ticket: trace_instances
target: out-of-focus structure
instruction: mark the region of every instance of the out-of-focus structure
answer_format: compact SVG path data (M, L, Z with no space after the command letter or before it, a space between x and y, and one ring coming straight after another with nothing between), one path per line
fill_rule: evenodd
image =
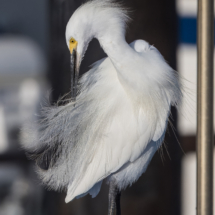
M47 61L44 54L48 51L47 40L47 4L42 0L30 2L22 0L18 1L11 0L9 1L0 1L0 93L0 215L7 215L42 214L42 205L43 189L35 179L35 174L32 163L29 163L21 149L19 142L19 135L21 126L26 119L35 120L36 118L35 114L38 108L41 97L47 86L45 75L47 68Z
M196 190L197 186L196 181L197 170L196 161L196 144L197 116L196 118L197 110L197 69L197 8L198 2L195 0L177 0L177 9L179 16L179 28L180 42L177 53L178 67L179 72L180 72L185 80L184 83L186 92L184 98L182 105L181 113L179 115L179 119L178 123L179 131L182 137L182 147L185 152L182 161L182 215L192 215L196 214L197 203L196 202ZM213 192L215 193L215 188ZM215 209L214 212L215 215Z

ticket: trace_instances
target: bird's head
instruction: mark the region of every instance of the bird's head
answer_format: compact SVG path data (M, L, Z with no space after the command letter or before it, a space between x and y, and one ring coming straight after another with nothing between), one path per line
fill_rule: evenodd
M93 35L91 27L92 26L88 20L86 14L83 13L83 9L79 8L73 14L67 24L66 31L66 42L69 49L71 55L74 51L76 55L76 66L79 67L81 63L83 57L86 51L88 45L90 41L93 37Z
M129 19L127 12L121 5L115 3L111 0L93 0L95 1L90 1L84 4L75 11L71 17L67 25L66 30L66 42L70 52L71 56L71 63L73 72L76 84L77 84L77 78L79 70L80 65L86 51L89 43L94 37L98 39L101 45L101 41L111 40L113 37L125 34L126 23ZM73 85L73 89L77 87Z
M80 65L87 48L87 46L90 40L86 35L84 35L85 30L83 22L83 20L79 18L78 17L76 13L74 13L72 17L70 19L67 25L66 30L66 42L70 53L71 59L69 60L71 60L70 64L71 68L72 87L71 88L72 98L75 100L77 93L77 87L79 71Z

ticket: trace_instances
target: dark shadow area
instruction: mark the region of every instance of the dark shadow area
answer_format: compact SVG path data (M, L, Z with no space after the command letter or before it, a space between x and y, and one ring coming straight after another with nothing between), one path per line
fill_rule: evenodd
M80 69L80 76L82 75L89 70L91 65L97 61L107 56L104 52L99 43L97 39L93 39L89 44L87 51L86 50L85 56L82 62Z

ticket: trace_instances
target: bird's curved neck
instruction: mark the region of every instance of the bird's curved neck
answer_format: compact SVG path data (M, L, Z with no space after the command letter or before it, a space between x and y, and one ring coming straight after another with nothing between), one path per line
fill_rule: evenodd
M119 72L125 72L125 69L122 68L122 64L123 66L123 67L130 63L131 58L132 60L132 55L134 55L134 51L128 44L125 40L125 37L123 33L115 35L111 34L106 34L104 37L98 38L100 44L112 62L118 73Z
M137 86L137 80L142 78L138 74L139 68L135 67L138 66L138 62L141 60L139 56L135 50L131 48L127 42L126 43L125 36L122 34L118 34L115 36L110 37L108 35L98 39L101 45L105 52L108 56L116 70L118 78L121 84L125 90L131 97L133 100L137 100L141 97L140 93L143 91L139 89L140 87L141 86Z

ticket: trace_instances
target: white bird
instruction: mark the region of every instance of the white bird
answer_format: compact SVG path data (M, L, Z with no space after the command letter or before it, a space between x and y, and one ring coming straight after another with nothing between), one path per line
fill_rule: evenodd
M38 172L44 184L55 190L63 189L67 190L66 203L76 198L81 197L89 193L94 198L99 192L104 179L110 184L109 207L109 214L113 214L117 194L135 181L144 173L155 152L162 144L165 134L171 105L177 106L182 98L181 86L178 75L166 62L157 49L143 40L136 40L129 45L125 40L126 23L129 18L126 11L118 4L108 0L94 0L84 4L76 10L68 22L66 30L66 41L71 53L72 66L74 71L73 78L72 93L73 99L63 106L43 107L43 115L37 130L38 125L27 133L28 145L24 144L26 149L36 161L38 165ZM108 57L94 63L91 69L79 79L78 93L76 98L78 70L89 43L93 38L97 38Z

